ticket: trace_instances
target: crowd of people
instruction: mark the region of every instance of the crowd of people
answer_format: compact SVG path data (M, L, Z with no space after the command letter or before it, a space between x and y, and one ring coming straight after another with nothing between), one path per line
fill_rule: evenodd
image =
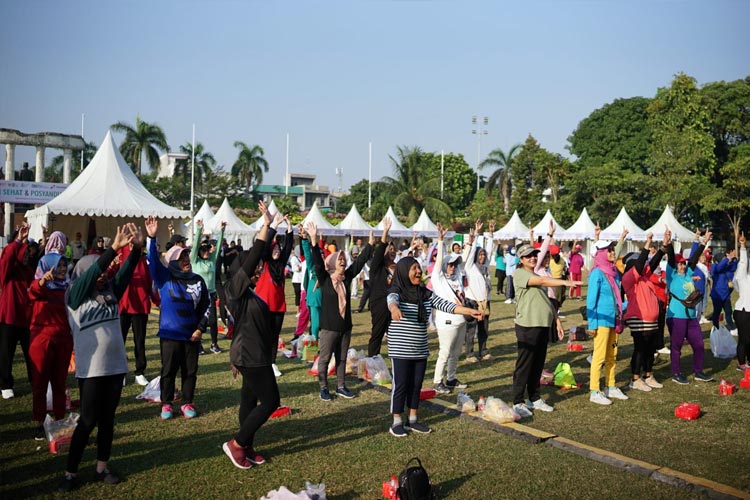
M353 329L352 314L369 308L371 318L367 357L379 356L385 338L392 375L390 434L396 437L433 430L416 417L430 353L427 332L437 331L438 349L432 384L436 393L444 395L469 386L457 377L462 349L467 363L493 360L489 345L492 286L488 264L493 255L497 282L495 292L513 305L517 355L512 380L513 410L522 418L555 409L541 397L540 386L549 344L565 339L560 312L564 300L582 300L583 275L587 274L586 304L582 309L593 344L589 377L590 402L604 406L629 399L615 378L619 337L627 327L634 341L628 389L648 392L665 387L654 377L653 364L659 354L668 354L673 383L690 383L680 367L683 343L692 346L692 380L706 382L713 378L704 372L704 343L700 324L711 321L718 329L722 311L729 329L737 336L737 370L750 369L750 274L744 232L736 249L712 257L710 252L711 232L697 232L689 255L676 251L668 227L659 246L649 233L641 250L624 254L626 230L618 241L600 240L598 227L592 239L591 269L586 269L583 248L576 240L566 250L555 239L556 226L551 222L546 235L510 246L491 239L495 223L475 222L466 241L445 245L446 230L439 225L437 238L429 245L419 236L398 244L389 237L391 220L385 219L379 239L372 232L367 242L348 240L341 251L334 242L327 242L314 223L297 226L298 246L288 217L258 203L264 221L249 250L224 240L224 223L215 240L204 239L202 221L196 221L192 248L181 235L172 235L163 253L157 240L159 221L149 216L142 229L128 222L111 238L97 237L89 250L77 232L73 241L57 230L38 243L29 240L29 225L22 225L0 255L0 381L3 399L14 398L13 359L20 343L33 395L31 416L37 437L43 438L49 386L54 420L65 417L65 381L73 363L80 394L80 418L74 433L60 490L74 489L83 452L93 428L97 427L96 479L114 485L120 478L107 467L111 453L115 413L129 370L126 349L128 330L133 329L135 383L147 386L146 331L152 304L159 305L160 419L169 421L177 410L187 420L197 416L195 397L200 353L220 354L218 318L233 325L229 357L231 373L242 377L238 431L222 448L235 467L246 469L266 461L254 448L254 436L280 405L277 359L280 334L287 310L285 283L291 277L296 311L293 348L307 331L320 343L317 364L319 398L324 402L357 397L346 385L346 367ZM334 390L328 384L329 363L333 360L336 378ZM207 330L212 337L208 352L203 349L202 339ZM711 320L705 318L708 296L714 305ZM739 295L732 310L731 298L733 290ZM668 349L664 345L665 326L668 332Z

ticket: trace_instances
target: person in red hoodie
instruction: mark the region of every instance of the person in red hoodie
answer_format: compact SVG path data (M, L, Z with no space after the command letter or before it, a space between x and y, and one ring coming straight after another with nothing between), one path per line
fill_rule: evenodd
M288 217L284 215L283 219L287 229L283 246L280 246L276 239L272 240L271 244L266 246L263 256L263 270L256 287L256 293L267 303L270 312L274 335L278 337L281 331L286 310L286 305L284 288L286 264L293 249L294 243L293 229ZM278 345L273 349L272 366L275 376L280 377L281 373L276 365L276 360ZM271 214L272 218L277 214Z
M73 342L65 304L65 293L70 283L67 274L68 259L58 253L48 253L40 259L34 279L29 287L28 296L32 307L29 354L32 368L32 418L36 425L36 439L44 439L43 423L47 413L47 405L46 396L48 383L51 387L54 419L58 420L64 417L66 408L65 386L68 368L73 348Z
M124 343L132 324L134 345L135 365L135 380L138 385L147 386L149 382L144 373L147 366L145 347L146 331L152 300L158 304L158 294L153 290L152 279L149 269L146 255L141 255L135 268L129 284L119 302L120 322ZM118 250L118 262L125 262L131 252L133 243Z
M32 381L31 366L29 356L29 342L30 310L27 290L36 270L39 252L39 245L28 241L29 225L25 223L19 229L16 237L4 248L0 257L0 385L3 399L14 398L14 379L12 374L13 360L17 345L20 343L25 359L28 379Z

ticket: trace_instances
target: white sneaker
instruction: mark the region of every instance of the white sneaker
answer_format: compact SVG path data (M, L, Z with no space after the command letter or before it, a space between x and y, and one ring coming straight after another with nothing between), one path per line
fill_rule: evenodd
M527 400L526 406L530 409L534 410L538 410L546 412L551 412L555 409L550 405L548 404L541 398L533 402Z
M12 389L3 389L2 392L2 398L5 399L10 399L14 397L14 390Z
M508 299L503 302L506 304L512 304L513 302L513 300L512 299Z
M670 348L665 346L665 347L662 348L656 351L656 353L666 355L670 355L671 353L671 352Z
M533 416L533 414L524 403L518 403L513 406L513 410L521 417L519 418L528 418Z
M565 316L563 315L558 314L558 318L561 319L565 319Z
M595 391L590 393L590 401L597 404L602 405L611 405L612 401L605 396L601 391Z
M123 379L122 384L124 388L127 384L127 375L126 373L123 377Z
M145 376L141 374L142 375L136 375L135 380L136 383L141 386L147 386L149 382Z
M630 398L624 394L618 387L612 387L605 389L605 396L610 399L628 400Z
M735 329L730 330L730 334L733 336L737 337L738 335L738 331L735 327Z
M282 374L278 368L276 364L272 364L273 371L276 378L277 378L283 375Z
M699 324L705 324L710 323L710 320L706 318L703 316L702 315L699 321Z
M653 375L651 376L646 378L644 381L648 386L654 389L656 389L663 388L663 384L659 383L654 377Z
M638 390L646 392L649 392L653 389L641 378L635 380L631 380L628 387L632 390Z

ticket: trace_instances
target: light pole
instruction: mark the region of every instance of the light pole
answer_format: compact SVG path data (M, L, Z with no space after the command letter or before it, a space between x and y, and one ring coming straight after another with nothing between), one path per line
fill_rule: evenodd
M488 120L489 120L487 116L482 117L481 122L475 114L472 118L472 123L476 128L472 130L472 134L475 134L477 137L477 166L476 164L477 172L477 192L479 191L480 185L480 181L479 166L481 162L481 137L488 134L486 128L488 125Z

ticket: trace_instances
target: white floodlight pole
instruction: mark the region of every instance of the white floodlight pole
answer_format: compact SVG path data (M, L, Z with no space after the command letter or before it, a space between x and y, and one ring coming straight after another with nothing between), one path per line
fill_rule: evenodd
M195 192L194 194L195 185L194 187L195 173L195 136L195 124L193 124L192 129L192 145L191 171L191 192L190 213L191 220L194 215L194 200Z
M372 143L370 140L369 145L369 149L368 172L368 210L371 206L372 192L372 185L371 187L372 181Z

